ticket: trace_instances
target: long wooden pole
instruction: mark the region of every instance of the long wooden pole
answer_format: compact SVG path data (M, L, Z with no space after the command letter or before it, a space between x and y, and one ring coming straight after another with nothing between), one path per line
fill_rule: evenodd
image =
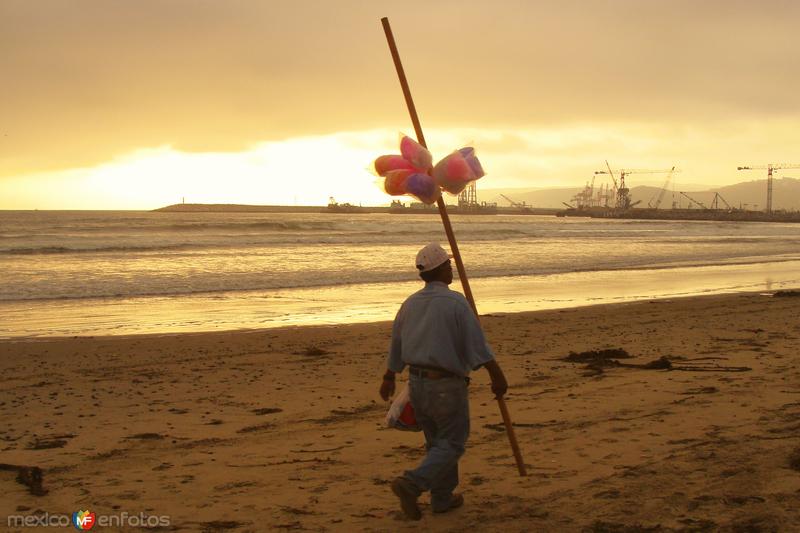
M427 148L425 139L400 58L389 22L388 18L384 17L381 20L393 60L419 144ZM475 315L479 317L468 279L445 204L444 199L440 196L437 201L437 205L453 256L465 295ZM520 476L526 476L526 469L513 427L506 403L502 395L495 398L498 403Z

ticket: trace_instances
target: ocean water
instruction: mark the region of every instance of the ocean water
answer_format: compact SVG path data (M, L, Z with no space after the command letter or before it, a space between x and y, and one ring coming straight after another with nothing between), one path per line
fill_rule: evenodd
M0 337L190 331L389 319L404 295L419 285L413 264L417 249L431 241L447 242L438 216L377 214L216 213L0 211ZM613 220L500 215L451 217L472 286L486 289L475 297L482 312L501 312L650 297L796 286L800 273L800 226L789 224L714 222Z

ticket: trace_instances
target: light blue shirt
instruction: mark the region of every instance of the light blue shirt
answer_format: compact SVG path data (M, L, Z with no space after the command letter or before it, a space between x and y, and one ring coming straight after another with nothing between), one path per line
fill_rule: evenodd
M477 318L463 295L449 289L446 284L437 281L427 283L424 288L410 296L402 305L393 324L392 337L387 365L388 369L398 373L407 365L417 365L440 368L461 376L467 376L469 372L492 360L495 356L487 343Z

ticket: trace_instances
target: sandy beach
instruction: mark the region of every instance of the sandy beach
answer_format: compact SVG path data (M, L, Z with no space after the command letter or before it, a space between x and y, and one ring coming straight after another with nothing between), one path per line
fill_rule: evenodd
M10 467L0 471L0 519L10 515L69 514L87 508L99 516L126 513L169 517L159 530L192 531L310 530L315 531L463 531L800 531L800 298L748 293L628 303L481 317L511 387L507 399L530 475L520 479L484 371L475 372L471 386L472 434L460 468L465 507L444 515L432 515L425 497L421 524L404 520L388 482L423 457L422 435L382 428L386 405L377 394L390 332L390 322L216 333L0 341L0 464L41 467L46 495L32 495ZM632 357L611 362L572 362L564 359L572 352L622 348ZM664 357L672 369L643 367Z

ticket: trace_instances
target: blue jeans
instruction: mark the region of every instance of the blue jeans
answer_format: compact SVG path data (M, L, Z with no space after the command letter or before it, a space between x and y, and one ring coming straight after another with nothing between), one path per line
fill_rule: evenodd
M431 506L435 509L447 509L453 492L458 483L458 460L464 452L469 432L469 422L468 387L464 378L449 378L434 380L411 375L409 379L410 398L417 420L425 434L427 455L416 469L405 472L405 477L414 483L420 491L431 491Z

